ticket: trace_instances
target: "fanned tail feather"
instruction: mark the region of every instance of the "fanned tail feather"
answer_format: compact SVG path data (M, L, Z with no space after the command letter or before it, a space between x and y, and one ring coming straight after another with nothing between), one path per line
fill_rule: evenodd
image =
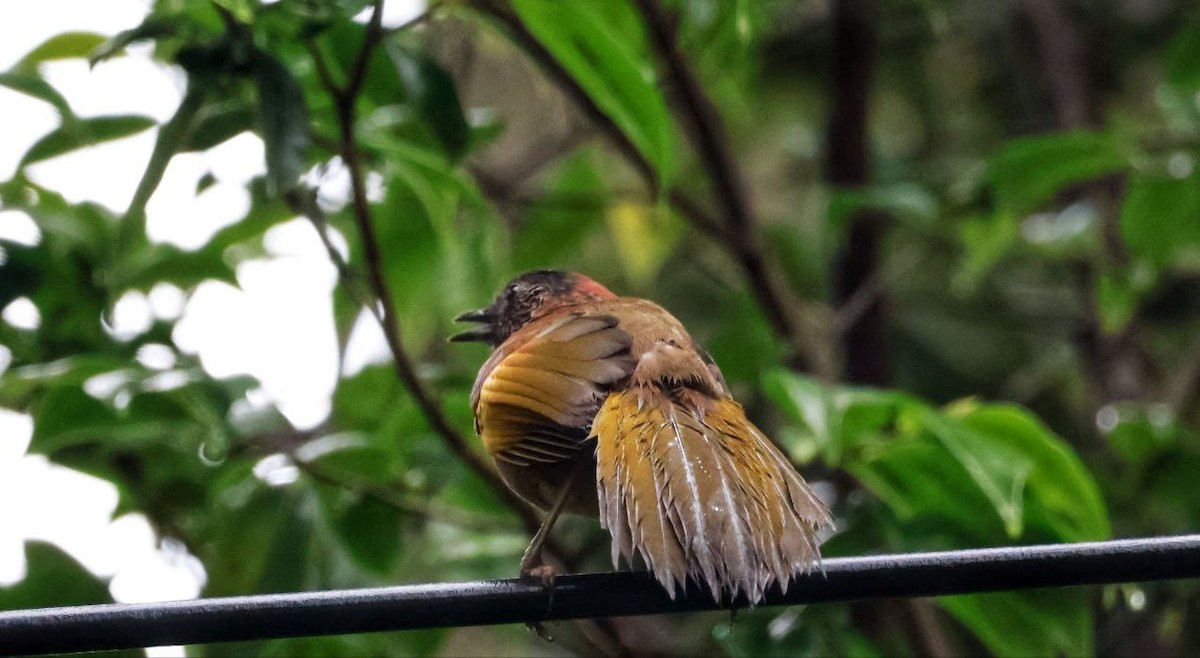
M795 574L807 571L820 559L816 531L831 524L828 510L774 445L747 419L740 405L729 399L715 399L685 388L668 391L644 385L610 395L595 418L591 432L597 443L597 487L601 525L612 534L614 567L621 556L631 563L638 554L673 598L689 577L708 586L715 599L745 597L752 604L761 600L767 588L777 581L785 591Z

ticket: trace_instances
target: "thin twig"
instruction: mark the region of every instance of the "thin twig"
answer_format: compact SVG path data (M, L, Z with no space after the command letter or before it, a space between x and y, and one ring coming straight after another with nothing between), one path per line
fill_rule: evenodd
M305 43L307 49L314 64L319 80L326 89L331 90L339 90L340 87L334 78L331 70L325 58L320 51L318 44L314 40L310 40Z
M356 126L355 102L364 84L370 57L383 35L381 27L382 0L375 0L362 47L357 56L345 87L328 89L334 98L340 133L340 154L349 174L352 193L352 214L363 245L365 269L369 285L378 304L366 304L379 322L391 354L395 371L431 427L451 451L509 507L519 514L526 528L532 531L540 526L538 515L530 506L507 487L493 468L471 448L464 436L451 424L425 387L417 374L415 366L402 343L392 295L383 272L383 257L374 228L371 210L365 184L365 172L355 138ZM314 57L320 59L320 51L314 51Z
M636 4L648 29L652 48L666 69L675 100L673 105L681 116L688 135L712 184L714 197L725 221L725 245L742 269L751 291L775 332L809 361L808 366L823 379L832 380L836 374L833 361L821 338L825 332L807 332L794 313L798 303L771 269L761 242L749 195L730 149L726 132L719 113L678 46L676 34L657 0L637 0Z
M346 85L342 88L340 96L343 103L354 103L362 89L366 76L370 61L376 47L383 37L382 24L382 16L383 0L375 0L372 4L372 13L364 34L364 40L353 64ZM352 105L350 112L342 112L341 115L353 117Z
M751 290L772 327L786 342L809 359L814 370L828 376L830 360L821 357L813 341L808 340L791 314L782 289L766 265L764 253L758 242L744 192L738 182L727 149L720 145L723 139L709 103L709 115L692 115L691 122L696 128L701 155L718 191L717 197L727 221L718 221L678 188L663 189L663 183L655 168L619 126L605 114L568 71L507 6L493 0L478 0L472 5L505 28L510 38L527 53L553 83L574 103L642 177L653 196L665 191L668 202L683 216L725 248L743 270ZM674 47L668 31L663 31L655 41L666 39L667 48L673 53ZM703 103L708 103L692 76L693 85L689 93L701 97ZM681 60L675 54L676 66L667 65L674 72Z
M660 191L661 181L655 168L632 141L611 118L606 115L570 73L520 20L506 4L493 0L478 0L472 5L503 26L511 39L536 62L547 76L600 131L634 167L645 181L654 196Z
M668 194L668 199L672 207L695 226L719 243L723 243L727 235L725 227L705 209L677 188L672 188Z
M350 282L355 278L353 273L327 233L327 219L317 203L315 190L308 189L303 187L295 187L285 193L283 199L290 209L309 220L323 245L331 262L339 274L339 280L346 284ZM353 300L362 305L368 305L366 301L351 285L347 291Z
M896 263L889 270L885 270L882 264L851 294L835 312L833 318L833 329L836 334L843 334L858 321L871 306L877 304L880 297L887 291L891 284L910 273L921 260L920 254L915 250L910 250L901 254Z
M362 279L348 264L330 238L327 231L328 222L311 193L302 193L297 188L284 197L290 208L310 221L317 233L339 275L339 281L345 291L358 306L365 308L383 328L386 321L381 311L382 305L371 301L370 295L361 290L359 283ZM300 469L317 479L368 495L406 511L419 511L410 504L401 504L395 499L386 499L377 492L367 490L349 483L332 480L327 476L322 477L296 460ZM522 520L523 526L532 533L540 524L535 516L527 517L520 508L514 508ZM547 553L556 556L567 554L560 545L550 537L546 543ZM442 520L469 528L468 524L451 520L451 512L446 512L434 520ZM574 564L577 560L562 558L566 564Z
M657 56L664 65L677 101L674 105L682 116L686 131L700 156L700 161L715 190L714 194L719 207L723 210L732 235L739 235L741 240L753 240L755 236L755 222L746 191L735 161L731 155L726 134L719 114L690 67L677 48L675 35L667 23L667 17L655 0L637 0L636 4L648 29L651 44Z

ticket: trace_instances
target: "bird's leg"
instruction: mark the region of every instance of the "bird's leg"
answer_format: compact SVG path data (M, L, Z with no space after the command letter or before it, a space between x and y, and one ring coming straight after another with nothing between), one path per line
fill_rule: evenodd
M522 579L537 579L546 588L552 587L555 573L552 566L542 562L542 549L554 524L561 513L579 470L577 467L565 481L559 494L543 522L529 544L520 562L520 575Z
M580 468L575 468L563 484L562 489L543 522L529 544L520 562L520 575L523 580L539 582L543 588L548 591L547 612L552 608L555 572L553 566L542 562L542 549L551 529L561 513ZM526 627L547 641L553 641L553 637L541 622L533 621L526 623Z

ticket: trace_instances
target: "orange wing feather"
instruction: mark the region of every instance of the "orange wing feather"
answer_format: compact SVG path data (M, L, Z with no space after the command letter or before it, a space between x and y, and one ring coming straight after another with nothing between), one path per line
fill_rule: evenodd
M552 463L572 458L577 453L597 410L612 384L628 376L634 363L629 355L630 337L617 327L617 320L611 316L570 313L540 319L523 328L504 349L497 351L481 371L473 394L477 425L486 448L498 459L522 466L532 462Z

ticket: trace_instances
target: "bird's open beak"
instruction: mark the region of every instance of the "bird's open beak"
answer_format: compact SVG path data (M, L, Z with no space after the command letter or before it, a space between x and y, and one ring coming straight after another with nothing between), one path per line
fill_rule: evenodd
M489 310L485 308L464 313L454 319L458 322L467 322L480 323L479 327L473 328L450 337L449 342L489 342L494 333L492 323L494 319Z

